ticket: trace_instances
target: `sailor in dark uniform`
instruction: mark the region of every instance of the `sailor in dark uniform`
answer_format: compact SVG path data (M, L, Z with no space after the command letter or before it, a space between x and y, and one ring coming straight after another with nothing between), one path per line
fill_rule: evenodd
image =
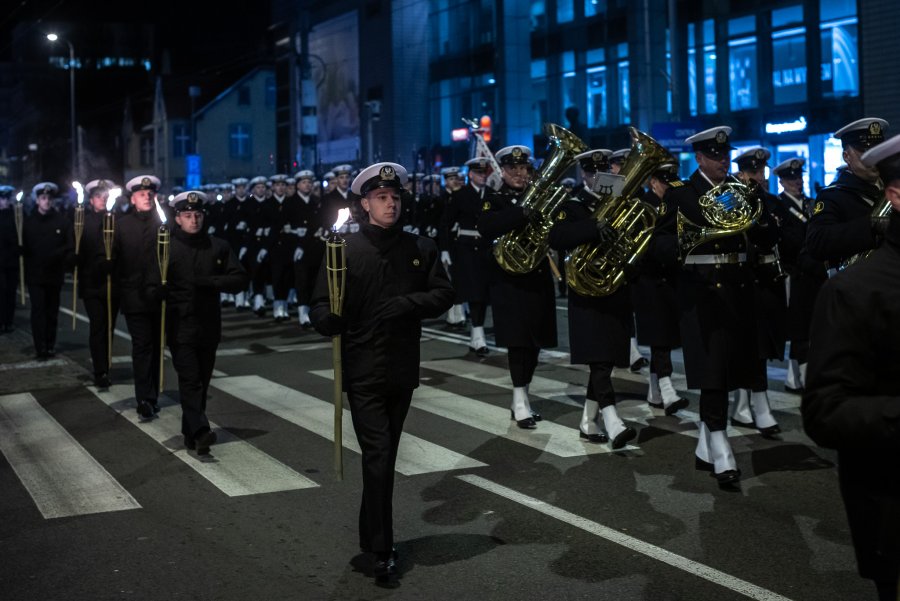
M209 454L209 446L216 441L216 433L211 431L206 411L209 384L215 364L216 351L221 335L221 314L219 295L222 291L237 291L245 289L249 278L226 241L209 235L204 226L204 205L208 198L202 191L185 191L176 196L172 205L177 226L173 230L170 240L170 258L167 282L160 292L167 301L166 315L167 343L172 355L172 363L178 375L179 398L182 409L182 431L185 446L201 455Z
M743 388L736 390L731 419L732 425L758 429L764 437L772 437L781 431L770 409L767 393L768 385L767 360L783 360L787 336L787 303L785 281L786 274L780 261L779 248L781 225L787 218L787 210L781 201L769 192L766 171L770 152L763 147L751 147L734 159L739 169L737 176L742 182L756 189L763 204L764 216L779 235L770 246L764 247L754 244L749 247L748 260L754 275L755 317L758 334L756 342L758 351L757 377L751 389Z
M846 167L841 167L835 182L819 191L808 226L806 244L808 252L813 259L827 262L830 275L835 273L847 259L861 252L875 248L882 232L877 229L882 222L872 219L873 209L883 195L883 187L877 170L862 163L861 158L862 154L883 141L888 124L885 120L877 118L865 118L853 122L838 130L833 136L841 140Z
M444 221L443 215L447 210L453 200L458 193L462 189L463 185L459 167L451 166L442 168L440 174L444 181L444 186L440 193L440 205L442 209L441 223ZM465 308L461 302L457 302L451 307L446 316L446 321L449 326L461 328L465 326L466 320ZM442 247L441 260L445 267L449 273L452 262L452 258L447 247Z
M18 234L16 229L14 199L15 190L12 186L4 185L0 187L0 334L10 332L14 330L13 321L17 299L16 294L19 283L19 262L20 250L18 242Z
M247 204L249 179L242 177L231 179L234 191L232 199L226 202L223 210L224 228L223 236L229 243L235 254L242 260L243 256L239 254L245 246L248 226L245 213ZM232 295L234 304L237 311L244 311L250 309L249 293L245 290Z
M844 501L860 576L875 581L879 601L895 601L898 597L898 582L900 578L900 437L897 432L900 413L900 381L897 377L897 366L900 361L900 338L896 335L900 320L900 136L895 136L861 155L861 165L876 168L883 183L888 215L875 217L886 222L884 242L878 249L824 284L815 305L810 342L808 380L802 403L802 414L806 432L818 445L838 450L840 489Z
M783 266L788 275L788 325L787 334L790 341L789 359L784 390L795 392L801 391L805 386L809 340L810 319L818 290L827 278L824 262L812 260L805 248L805 242L808 221L813 208L813 201L804 194L803 169L806 160L802 157L794 157L784 161L773 169L783 190L779 197L787 211L781 229L781 242L779 246Z
M30 298L32 335L37 358L42 361L55 356L60 296L65 271L69 268L74 246L72 224L63 214L54 208L52 200L59 188L51 182L42 182L33 187L32 193L35 203L34 210L24 218L22 249L25 271L25 281Z
M548 258L542 257L536 268L526 274L512 274L503 269L494 260L491 270L490 297L497 345L508 348L508 361L513 387L511 415L521 429L534 429L541 416L531 410L527 390L537 366L540 349L555 347L557 343L557 329L554 284ZM519 201L527 187L531 150L524 146L514 145L499 150L495 156L501 167L504 184L493 199L482 206L483 212L478 221L478 230L484 240L492 243L503 235L525 225L532 219L541 219L541 215L532 208L519 206Z
M622 148L612 152L609 158L609 172L613 174L618 174L624 164L630 153L631 148Z
M632 312L628 287L622 286L610 295L597 297L583 295L575 289L568 290L568 326L572 364L588 364L590 370L583 413L579 433L579 437L594 443L610 441L612 449L620 449L637 436L635 429L625 424L617 413L615 394L611 376L614 367L627 367L629 363L629 343ZM593 213L603 199L592 190L596 173L607 170L609 151L598 149L577 156L586 174L586 182L577 195L562 203L550 231L549 246L563 254L582 245L610 244L617 234L607 220L594 220ZM598 412L602 415L605 434L597 427Z
M250 181L251 195L243 205L243 219L247 226L243 244L238 254L239 259L250 275L253 297L253 310L260 318L265 314L266 300L266 287L271 283L271 265L268 257L272 240L272 229L276 213L275 202L267 197L266 178L259 175Z
M663 409L668 416L689 405L675 389L671 379L673 368L671 357L672 350L681 346L677 285L681 265L671 257L659 258L654 251L655 232L648 246L648 250L641 259L638 266L639 273L630 286L634 308L637 340L642 344L651 348L647 402L653 407ZM683 185L678 176L678 164L663 164L648 177L649 189L642 197L642 201L657 209L658 218L663 219L671 209L668 197L671 189Z
M287 321L291 319L288 309L288 296L294 282L294 254L298 245L298 238L292 225L293 216L296 212L298 199L293 195L287 195L287 175L277 174L270 178L272 185L272 217L269 244L271 279L274 299L273 304L273 316L276 321Z
M496 192L485 185L489 169L489 160L483 157L471 159L465 163L468 168L468 183L450 196L442 217L440 228L440 242L442 262L448 266L456 295L455 304L467 303L471 325L469 349L480 357L489 354L483 329L489 298L489 275L492 260L490 244L482 238L477 229L478 220L485 204L490 202Z
M325 245L322 239L324 230L322 224L319 201L312 195L315 179L314 173L310 170L301 170L295 174L297 185L295 208L290 224L297 239L297 245L293 253L294 276L294 285L297 295L299 323L302 328L308 328L311 324L309 316L311 297L316 278L324 253Z
M440 175L432 174L424 177L422 181L423 190L419 199L421 206L416 215L419 234L430 238L438 242L439 238L439 229L443 211L440 195Z
M105 249L103 227L110 190L116 186L112 181L97 179L86 184L84 190L89 200L84 212L84 226L79 251L76 259L79 270L79 282L78 291L82 299L89 321L89 345L93 369L94 385L103 389L111 386L108 341L107 275L111 274L112 262L107 260ZM114 287L112 291L112 304L110 308L113 324L117 320L119 309L119 298L118 289Z
M130 194L131 209L126 215L116 219L113 247L113 280L119 291L121 311L125 317L132 344L132 364L137 412L144 419L150 419L158 411L161 314L161 298L152 292L160 280L157 252L158 232L162 222L156 208L156 194L160 188L160 180L154 175L140 175L128 181L125 187Z
M765 222L750 227L746 232L721 236L700 244L685 257L682 271L679 275L678 291L681 311L681 333L688 387L700 390L700 430L696 453L696 468L711 471L719 484L724 486L739 481L740 473L726 435L729 390L752 387L756 374L757 354L752 287L754 274L747 264L747 240L769 248L778 234ZM676 230L676 215L680 213L697 226L714 227L705 217L698 200L716 186L730 179L729 141L730 127L721 126L702 131L684 141L692 145L699 167L682 186L673 187L667 200L668 210L657 222L656 250L669 258L663 262L670 263L681 253Z
M374 553L373 573L379 582L392 580L397 573L392 516L392 501L395 462L403 426L415 388L419 385L419 343L422 319L437 317L450 306L454 293L440 262L436 245L431 240L403 231L398 222L401 210L400 191L407 176L404 167L394 163L378 163L363 170L352 183L352 191L361 197L360 205L366 215L359 232L346 236L347 277L343 314L339 316L331 313L324 265L321 266L313 298L311 317L316 330L327 336L342 334L343 375L354 428L362 454L363 492L359 515L359 544L362 551Z
M336 222L339 210L343 208L349 208L353 219L346 224L347 231L353 233L359 230L359 221L362 217L360 213L361 209L358 203L358 196L350 190L351 173L352 168L349 164L337 165L332 170L334 188L323 196L321 204L321 213L322 225L325 232L329 232L332 225Z

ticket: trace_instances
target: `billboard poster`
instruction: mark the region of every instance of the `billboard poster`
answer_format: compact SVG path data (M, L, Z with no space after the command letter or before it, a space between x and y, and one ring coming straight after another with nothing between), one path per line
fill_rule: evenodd
M357 12L353 11L316 25L311 31L309 39L309 50L311 57L312 79L317 89L317 108L318 130L317 146L319 161L324 164L354 161L358 159L360 151L359 50L359 36Z

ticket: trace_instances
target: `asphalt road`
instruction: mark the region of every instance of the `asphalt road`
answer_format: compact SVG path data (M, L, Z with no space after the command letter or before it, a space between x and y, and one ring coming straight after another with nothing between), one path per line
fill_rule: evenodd
M205 461L182 450L175 371L168 369L161 417L148 424L135 424L127 337L116 336L112 390L100 394L90 386L86 323L80 320L73 334L69 315L61 315L59 357L43 365L32 361L27 312L17 314L18 331L0 337L0 595L3 601L139 599L263 600L276 599L462 599L771 600L874 599L869 583L858 578L831 452L814 447L799 428L799 397L782 393L779 365L772 365L771 398L784 433L780 441L765 440L751 430L729 430L743 479L738 489L721 491L707 473L694 471L697 399L678 417L667 417L645 405L646 375L618 370L615 381L623 417L640 430L634 445L621 452L581 442L576 435L587 372L568 363L565 346L544 355L531 391L545 419L534 432L519 431L507 417L510 394L504 353L495 350L483 361L466 352L465 337L439 321L428 323L422 345L422 387L416 392L404 434L394 496L395 527L402 577L394 588L379 588L367 574L369 559L357 549L356 523L361 487L359 459L348 420L344 430L344 480L336 480L333 467L330 345L315 333L229 309L208 411L223 440ZM565 310L560 307L561 342L565 339ZM675 386L683 390L683 377L676 373Z

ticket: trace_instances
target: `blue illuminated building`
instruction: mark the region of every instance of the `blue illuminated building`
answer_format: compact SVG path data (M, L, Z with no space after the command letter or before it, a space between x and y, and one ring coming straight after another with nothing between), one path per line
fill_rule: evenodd
M340 159L363 163L370 159L394 160L407 164L460 163L469 153L468 145L451 137L463 117L491 116L494 126L492 147L521 143L543 150L541 124L550 120L571 128L591 146L618 149L629 144L625 127L631 124L652 134L681 157L684 176L693 169L693 156L679 142L698 130L724 123L733 127L735 147L762 145L772 150L772 165L792 155L809 158L808 183L828 184L841 162L840 146L830 135L849 121L865 116L886 117L900 132L900 85L895 62L900 54L900 16L895 0L517 0L273 1L280 96L279 161L329 166ZM328 96L330 126L323 133L322 99ZM342 118L343 129L330 127ZM335 131L348 134L341 143ZM333 46L348 41L339 52Z

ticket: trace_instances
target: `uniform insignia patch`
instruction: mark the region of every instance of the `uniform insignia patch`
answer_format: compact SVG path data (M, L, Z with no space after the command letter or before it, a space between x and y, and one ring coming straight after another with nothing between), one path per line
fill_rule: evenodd
M523 155L523 151L518 147L514 147L511 152L511 153L513 157L518 159L519 158Z
M381 168L380 173L380 178L383 180L391 180L395 179L395 172L392 166L386 165Z
M149 178L145 177L141 180L141 185L145 187L149 187L151 185L151 181Z
M873 135L879 135L881 132L881 127L880 123L876 121L877 122L872 122L869 126L869 133Z
M800 166L800 161L795 159L791 161L790 166L791 169L798 169Z
M657 211L659 216L662 216L666 214L667 210L667 206L665 202L661 202L659 206Z
M191 203L197 202L198 198L197 194L193 192L192 192L188 194L187 200Z
M418 258L414 258L412 262L413 266L418 267L419 267L421 263L419 259Z
M490 210L491 206L491 204L489 201L485 201L483 205L482 210L485 211Z
M565 219L566 217L566 215L565 211L560 211L557 215L557 220L561 221Z
M814 207L813 214L817 214L821 212L824 208L824 202L820 201L816 203Z
M724 144L727 140L727 135L725 131L721 130L716 133L715 139L718 144Z
M680 187L684 185L684 183L683 182L679 180L671 181L669 185L672 187Z

